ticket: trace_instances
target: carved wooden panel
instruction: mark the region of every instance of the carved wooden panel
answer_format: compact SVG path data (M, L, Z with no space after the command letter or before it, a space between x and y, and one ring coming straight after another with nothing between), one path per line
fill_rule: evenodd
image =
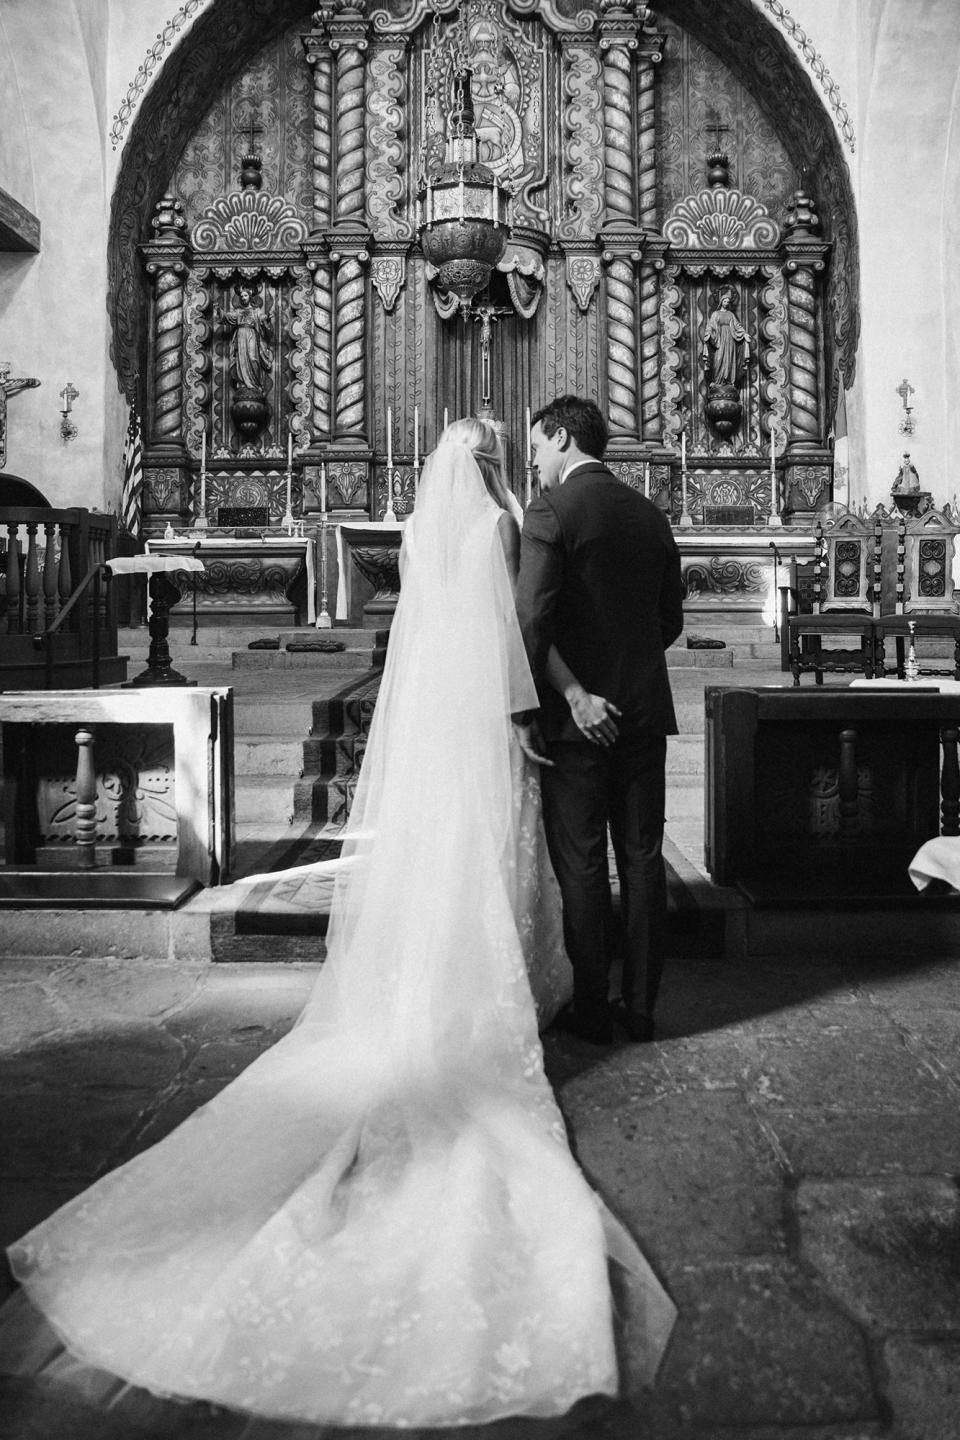
M178 833L173 761L173 737L170 725L103 725L97 727L96 831L98 839L132 842L174 841ZM44 732L42 761L37 788L37 813L39 834L45 842L73 842L76 813L76 725L47 725Z

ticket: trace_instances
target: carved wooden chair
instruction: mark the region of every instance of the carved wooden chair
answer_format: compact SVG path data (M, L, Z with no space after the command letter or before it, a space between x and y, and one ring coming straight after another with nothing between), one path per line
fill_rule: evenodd
M876 668L879 675L887 674L884 640L891 638L895 640L896 674L900 680L906 677L909 657L911 675L944 676L960 680L960 606L955 597L953 582L953 563L956 538L960 527L939 511L930 510L922 515L899 519L897 534L897 564L894 614L881 614L876 625ZM938 637L952 639L953 660L926 655L911 642Z
M799 685L801 673L814 672L816 684L822 684L824 672L859 672L872 679L876 668L876 640L875 623L879 613L882 540L882 525L878 516L866 521L848 513L827 525L817 522L812 605L810 614L794 613L787 615L788 651L794 685ZM857 640L856 646L823 645L824 639L848 638Z

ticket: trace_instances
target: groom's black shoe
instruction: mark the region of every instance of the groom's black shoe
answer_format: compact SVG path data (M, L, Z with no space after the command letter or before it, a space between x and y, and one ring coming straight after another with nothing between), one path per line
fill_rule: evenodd
M611 1013L615 1022L623 1028L632 1041L640 1043L649 1043L655 1038L655 1027L653 1019L648 1016L629 1011L622 1000L611 1005Z
M609 1016L587 1017L578 1013L572 1004L567 1004L557 1014L551 1027L597 1045L607 1045L612 1043L614 1038L613 1024Z

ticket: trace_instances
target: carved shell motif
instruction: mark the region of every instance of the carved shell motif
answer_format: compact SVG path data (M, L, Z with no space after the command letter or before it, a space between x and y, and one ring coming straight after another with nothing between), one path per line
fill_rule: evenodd
M680 201L671 209L663 228L664 234L673 246L696 249L721 249L772 248L780 242L780 229L763 205L754 197L734 189L716 188L703 190Z
M199 251L271 251L295 248L306 238L308 231L306 225L283 198L248 189L229 194L217 200L200 218L193 230L193 247Z

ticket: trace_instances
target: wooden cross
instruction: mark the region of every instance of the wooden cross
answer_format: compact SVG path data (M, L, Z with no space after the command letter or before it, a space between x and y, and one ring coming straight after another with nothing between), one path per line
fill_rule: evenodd
M730 127L716 120L704 126L704 131L707 132L713 131L715 135L714 144L714 148L720 150L720 134L729 132Z
M904 408L908 415L912 408L908 403L908 399L915 391L906 378L904 378L896 389L896 393L901 397Z
M255 148L255 135L259 133L263 133L263 128L256 124L255 119L252 115L249 124L242 129L241 133L249 133L249 148L252 152Z

